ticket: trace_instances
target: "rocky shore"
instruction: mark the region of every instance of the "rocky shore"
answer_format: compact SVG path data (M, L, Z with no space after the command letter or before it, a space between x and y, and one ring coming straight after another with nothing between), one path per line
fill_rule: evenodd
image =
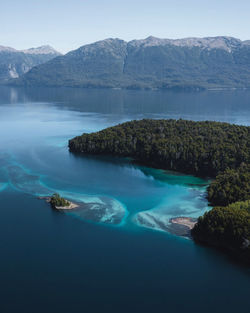
M197 221L197 219L188 217L177 217L175 218L171 218L170 221L172 224L176 224L185 226L191 230L193 228Z
M143 227L144 227L161 231L168 232L175 235L185 237L191 237L191 231L196 223L197 219L189 217L182 217L168 218L167 216L151 211L142 211L144 212L139 212L134 218L135 223Z
M70 204L66 206L55 206L51 204L51 197L38 197L38 199L42 200L46 200L47 203L50 203L53 208L59 210L71 210L75 209L79 207L79 205L68 200L66 201Z
M118 225L122 222L126 215L126 210L124 206L119 202L114 199L102 196L96 197L86 196L83 200L74 202L68 201L70 200L64 199L67 205L61 206L56 206L51 204L51 196L46 196L44 197L38 197L38 199L44 200L51 205L52 208L61 212L69 213L69 212L73 214L77 217L82 219L100 223Z

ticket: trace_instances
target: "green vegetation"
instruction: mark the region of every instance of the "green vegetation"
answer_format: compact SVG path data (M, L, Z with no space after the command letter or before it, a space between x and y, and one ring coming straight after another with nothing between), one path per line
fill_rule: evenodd
M247 210L250 214L250 200L245 200L247 201L241 201L230 204L228 207L232 209L240 209Z
M70 205L69 201L68 201L61 197L60 196L60 195L56 193L54 194L53 194L50 200L50 202L51 206L55 208L58 207L66 207Z
M212 182L208 188L208 198L211 204L211 205L215 205L226 206L234 202L238 201L242 201L250 199L250 166L248 165L242 164L239 168L235 169L228 169L216 176L216 179Z
M8 49L0 49L0 83L3 83L10 79L14 76L15 77L21 76L34 67L49 61L59 55L56 51L49 53L40 53L42 54L36 53L34 54L7 48Z
M84 134L69 141L69 147L71 151L95 154L110 154L118 156L129 157L133 158L150 166L167 169L200 176L206 176L215 177L219 172L224 171L229 168L236 169L243 163L247 163L250 157L249 144L250 146L250 127L231 125L227 123L211 122L196 122L184 120L149 120L133 121L105 129L99 132L90 134Z
M250 263L250 200L245 202L238 202L226 207L216 207L203 215L205 216L199 218L197 223L194 227L191 232L194 239L199 242L204 243L223 248L240 258Z
M143 120L127 122L92 134L84 134L69 141L69 147L72 152L95 154L108 154L125 157L130 157L149 166L173 170L200 176L208 176L215 179L208 188L208 199L212 205L216 207L199 219L192 232L193 237L197 242L201 242L216 246L232 252L244 259L250 260L250 127L231 125L227 123L211 122L197 122L182 120Z
M219 38L211 38L211 47L184 44L180 45L171 44L164 40L157 44L154 38L149 38L145 41L137 41L127 42L117 39L109 39L84 46L63 56L54 59L42 65L37 66L17 80L11 81L11 84L31 86L61 86L74 87L97 88L103 87L107 88L150 89L154 88L165 89L201 90L207 88L250 88L250 45L232 38L221 37ZM214 41L218 41L217 48ZM226 48L221 48L222 44Z

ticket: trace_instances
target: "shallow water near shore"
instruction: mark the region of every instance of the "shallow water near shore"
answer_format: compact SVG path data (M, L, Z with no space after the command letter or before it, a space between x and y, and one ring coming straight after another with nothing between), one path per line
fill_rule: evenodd
M182 216L198 217L209 209L205 196L207 180L191 176L136 165L128 160L109 157L79 156L69 152L67 146L68 139L85 132L91 132L132 119L149 118L184 118L196 120L214 120L231 122L250 126L250 91L189 93L183 93L144 91L51 89L35 88L29 89L0 87L0 204L1 213L0 224L1 270L1 312L43 312L162 312L190 312L247 313L249 308L250 270L231 262L228 258L211 249L195 245L192 241L163 232L152 230L136 222L136 216L145 212L155 215L161 220ZM36 197L51 195L54 191L65 197L82 204L81 209L68 212L56 212L45 202Z

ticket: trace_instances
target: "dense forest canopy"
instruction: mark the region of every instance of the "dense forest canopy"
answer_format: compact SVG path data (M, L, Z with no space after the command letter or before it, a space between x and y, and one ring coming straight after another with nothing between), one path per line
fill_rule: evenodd
M250 165L243 164L237 169L228 169L216 176L216 179L212 182L208 188L208 198L212 206L213 205L220 205L225 206L231 203L238 201L242 201L250 199Z
M70 205L69 201L68 201L63 198L57 193L53 194L50 200L50 203L53 208L60 207L66 207Z
M250 260L250 127L234 125L224 123L207 121L203 122L197 122L182 120L154 120L144 120L127 122L95 133L78 136L69 141L69 147L72 152L95 154L109 154L117 156L130 157L149 166L167 169L202 176L208 176L214 179L208 187L208 199L213 206L217 206L200 218L192 231L192 235L196 241L218 246L235 253L243 259Z
M227 207L217 207L206 213L198 219L198 221L192 230L192 237L199 242L210 244L218 247L222 247L228 250L232 253L237 253L237 257L245 260L250 263L250 201L243 202L237 202Z
M235 209L242 209L247 210L250 214L250 200L245 200L247 201L241 201L230 204L228 207L233 209L237 208Z
M95 154L110 154L118 156L124 156L133 158L148 165L197 175L214 177L221 171L238 168L243 163L248 163L250 156L250 127L231 125L227 123L211 122L196 122L184 120L148 120L133 121L111 127L96 133L82 135L69 141L69 147L71 151Z

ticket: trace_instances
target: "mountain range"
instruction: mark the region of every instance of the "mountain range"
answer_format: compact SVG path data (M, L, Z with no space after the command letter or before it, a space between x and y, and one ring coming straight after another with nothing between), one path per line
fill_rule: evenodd
M135 40L128 42L118 39L107 39L83 46L78 49L52 59L45 63L35 66L24 75L9 82L14 85L37 86L97 87L124 88L139 88L188 89L225 88L250 88L250 41L243 41L230 37L218 37L173 39L160 39L151 36L143 40Z
M33 48L25 50L17 50L13 48L2 46L0 46L0 82L4 82L12 78L17 78L29 71L33 67L46 62L60 55L61 54L49 46L42 46L37 48Z

